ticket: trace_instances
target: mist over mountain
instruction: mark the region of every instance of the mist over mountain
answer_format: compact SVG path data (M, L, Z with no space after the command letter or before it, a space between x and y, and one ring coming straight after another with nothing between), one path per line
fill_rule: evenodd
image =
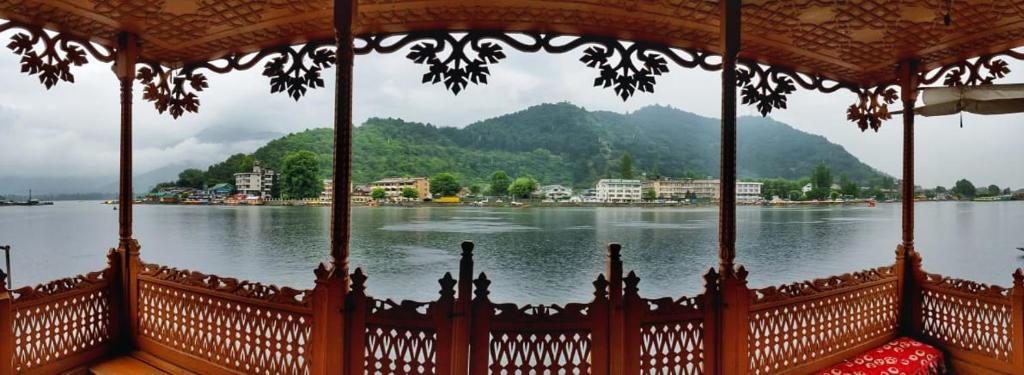
M381 178L397 176L427 176L442 172L454 172L466 183L485 181L494 170L503 170L513 176L531 175L543 183L590 187L596 180L609 176L618 177L619 163L624 153L630 154L635 175L678 177L683 175L717 177L719 170L720 120L700 116L671 107L651 106L629 113L591 111L566 103L537 105L518 112L480 121L461 128L440 127L390 118L372 118L356 128L353 136L354 154L353 177L356 183L366 183ZM834 176L844 173L857 182L885 176L823 137L799 131L783 123L761 117L741 117L738 124L738 173L740 178L748 179L780 177L794 179L808 176L816 165L823 162L831 166ZM227 179L235 166L246 166L244 159L259 160L271 169L280 170L283 157L291 152L306 150L319 154L321 175L326 178L330 174L333 132L329 129L321 128L290 134L270 142L250 155L237 155L211 168L220 179Z

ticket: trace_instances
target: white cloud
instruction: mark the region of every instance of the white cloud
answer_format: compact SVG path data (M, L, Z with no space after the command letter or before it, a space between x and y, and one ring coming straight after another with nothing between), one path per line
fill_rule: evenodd
M445 126L460 126L546 102L568 101L592 110L631 111L650 104L670 105L705 116L718 117L720 110L720 73L670 67L673 71L658 78L655 94L639 93L625 103L610 90L591 87L597 71L580 64L578 51L562 55L532 54L508 51L508 58L492 66L488 85L472 85L455 97L441 85L420 84L425 67L406 60L403 52L386 55L358 56L355 69L354 120L359 123L370 117L393 117ZM34 78L19 73L17 57L3 50L0 59L0 176L115 175L117 167L119 102L116 79L106 64L92 63L75 70L76 84L63 83L47 91ZM258 68L226 75L209 74L210 88L200 94L202 104L199 115L190 113L177 120L156 113L151 104L141 100L141 88L136 84L134 141L137 173L184 162L206 165L235 152L252 151L262 142L253 140L225 143L205 143L196 136L209 128L224 127L257 134L294 132L333 124L333 69L324 72L327 88L316 89L297 102L281 94L269 94L269 84ZM966 116L961 130L957 116L917 120L917 179L922 186L949 185L964 176L979 184L1024 187L1024 168L1019 168L1019 149L1024 131L1024 115L984 117ZM900 176L902 127L899 118L886 122L880 132L863 132L845 119L846 108L855 98L848 91L829 94L801 91L789 97L788 110L772 112L773 117L804 131L819 134L844 147L865 162L895 176ZM1019 82L1024 76L1024 63L1010 62L1014 72L1002 82ZM757 115L752 107L740 107L739 115Z

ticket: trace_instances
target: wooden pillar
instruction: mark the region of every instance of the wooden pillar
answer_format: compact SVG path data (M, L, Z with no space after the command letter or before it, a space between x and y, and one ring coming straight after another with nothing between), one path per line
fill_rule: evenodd
M900 64L898 74L903 111L903 159L902 182L902 231L901 242L897 249L897 257L896 262L899 287L898 293L900 308L899 330L902 335L914 337L920 336L922 327L921 306L921 298L918 280L921 275L920 258L914 248L914 184L914 106L916 101L918 81L917 61L909 60Z
M462 250L457 283L457 296L451 316L452 333L451 358L451 374L466 374L469 368L469 358L472 299L472 281L474 269L473 255L474 243L469 241L464 241L461 246Z
M746 374L748 367L747 342L749 297L746 282L746 272L742 266L736 267L734 262L736 251L736 183L737 143L737 77L736 72L738 55L741 45L741 0L736 0L720 0L722 59L722 83L721 154L719 234L719 279L720 297L713 339L716 343L717 359L715 367L719 374L737 375Z
M14 374L15 339L13 326L15 314L13 308L13 297L11 293L7 288L7 284L6 280L8 276L4 271L0 271L0 374Z
M719 285L719 276L714 267L709 269L704 275L705 283L705 291L703 295L704 320L703 335L704 358L703 363L704 369L703 374L713 375L721 373L719 368L720 338L719 324L721 316L721 299Z
M320 341L314 343L314 351L320 363L314 363L314 368L328 374L346 374L346 354L351 353L353 340L361 340L363 332L351 332L345 327L353 327L352 321L346 322L348 296L350 279L348 261L350 245L351 228L352 120L352 84L354 57L352 25L356 12L356 2L352 0L334 0L333 20L336 34L336 61L333 174L333 183L330 240L331 267L325 267L318 277L318 285L325 295L314 323Z
M608 257L607 261L608 289L609 312L608 321L608 374L621 374L625 373L623 354L625 350L624 332L623 293L623 267L621 259L621 245L616 243L608 244Z
M722 61L722 81L721 150L719 226L719 244L720 274L727 275L732 273L735 256L736 224L735 220L736 204L736 172L737 128L736 124L737 112L737 89L736 78L737 57L740 47L740 0L724 0L720 2L721 18L721 30L723 50Z
M493 314L494 307L489 299L489 286L491 282L487 278L485 273L480 273L479 277L473 281L475 287L474 296L472 303L472 309L470 359L470 375L486 375L490 373L489 365L490 345L490 321Z
M647 302L643 300L639 294L639 290L638 286L640 279L632 270L624 279L623 313L624 317L624 328L623 332L624 340L624 352L611 354L623 357L624 374L641 374L641 349L643 345L643 334L641 331L641 318L648 309Z
M1015 371L1013 373L1024 374L1024 269L1018 268L1013 275L1013 287L1010 294L1012 301L1011 313L1012 313L1010 330L1012 351L1011 356L1011 362Z
M118 205L119 215L119 244L116 257L111 256L112 260L118 262L116 282L120 292L115 304L118 311L117 332L121 335L117 339L120 351L128 351L137 346L135 342L138 330L138 299L137 278L140 266L139 259L140 246L132 236L132 210L134 196L132 182L133 173L132 162L132 105L133 87L139 50L137 36L127 33L123 33L118 36L118 45L114 66L114 72L120 83L120 160Z

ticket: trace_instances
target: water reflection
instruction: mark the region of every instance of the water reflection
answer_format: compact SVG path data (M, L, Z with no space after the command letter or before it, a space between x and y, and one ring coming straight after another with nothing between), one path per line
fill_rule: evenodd
M435 299L439 278L446 272L456 272L462 239L476 242L476 271L489 274L493 300L544 303L587 300L593 293L591 282L604 268L607 242L622 243L626 270L636 270L641 279L641 293L647 296L693 294L702 290L702 274L717 263L717 209L625 208L503 209L417 207L413 208L354 208L351 266L363 268L369 276L368 289L372 294L394 298ZM238 207L140 206L135 208L136 237L141 241L143 260L221 275L299 287L312 287L314 265L328 258L329 209L320 207ZM884 204L876 208L852 207L783 208L740 207L737 212L737 262L749 268L751 286L774 284L853 271L891 263L900 237L900 205ZM1020 202L984 203L918 203L917 244L927 270L1007 286L1012 270L1024 264L1015 247L1024 246L1024 205ZM0 243L12 244L15 284L24 285L103 268L106 249L116 243L116 211L94 202L62 202L50 207L5 207L0 210Z

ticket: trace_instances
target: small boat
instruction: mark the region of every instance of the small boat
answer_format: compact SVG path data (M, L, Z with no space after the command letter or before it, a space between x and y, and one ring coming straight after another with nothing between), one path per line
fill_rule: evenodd
M1023 251L1024 251L1024 247L1017 247L1018 250Z

